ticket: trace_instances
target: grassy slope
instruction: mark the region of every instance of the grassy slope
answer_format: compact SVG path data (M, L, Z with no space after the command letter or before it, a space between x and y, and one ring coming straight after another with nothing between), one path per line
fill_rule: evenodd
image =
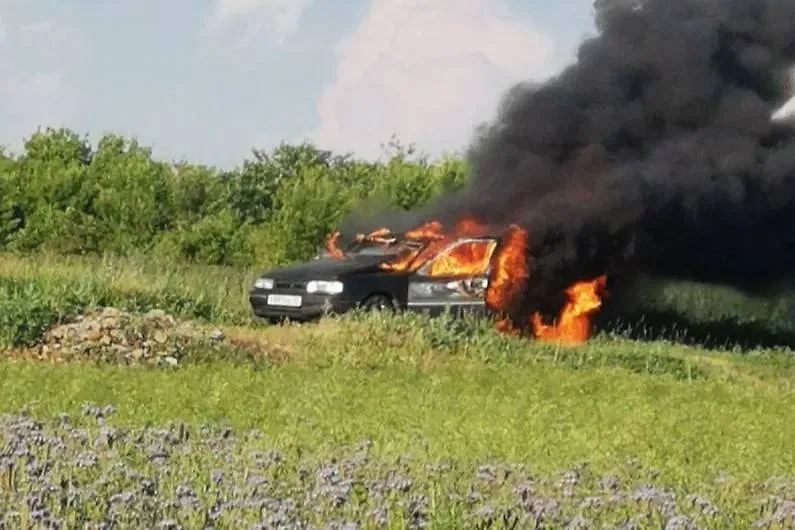
M34 411L49 416L65 411L74 413L84 401L115 404L119 411L115 421L136 424L174 420L197 423L227 419L238 428L260 428L276 442L316 447L368 438L390 451L409 452L422 443L431 456L528 460L541 471L553 472L584 460L605 471L633 456L663 472L668 480L709 479L719 472L760 480L795 469L795 425L784 420L795 416L792 392L770 384L743 385L718 381L683 382L668 377L631 374L619 369L595 369L584 372L546 365L519 368L509 365L493 368L474 362L457 362L422 370L404 365L375 370L338 365L322 369L288 364L264 370L220 364L187 367L175 373L116 368L4 364L0 375L4 396L2 408L9 411L34 402Z
M301 362L266 365L216 363L187 366L175 371L83 365L58 365L0 362L0 384L4 397L0 410L12 412L28 404L34 416L45 418L64 412L79 417L81 403L114 404L117 410L108 423L120 426L163 425L173 420L194 425L227 421L240 433L259 428L263 437L244 441L241 452L275 448L314 459L331 458L342 444L371 440L375 457L412 456L419 467L451 458L459 467L490 463L524 463L534 475L555 480L565 471L586 462L596 476L617 475L624 484L652 483L673 488L681 498L694 491L712 501L744 528L758 518L758 502L766 496L762 483L777 476L790 477L795 466L795 424L785 419L795 417L791 377L764 370L762 378L731 363L691 382L677 374L644 374L608 367L579 370L540 356L531 361L487 363L473 358L421 358L411 355L389 361L386 353L366 364L344 356L325 361L317 344L313 351L294 349ZM201 454L179 464L184 479L200 481L219 464L211 454ZM602 344L600 354L618 353L632 345ZM439 522L453 517L443 503L433 513ZM452 490L458 486L445 482L441 487Z
M793 390L795 359L790 352L756 351L745 353L706 350L661 342L643 343L607 336L574 350L504 338L482 330L473 333L452 329L444 321L422 322L412 317L388 320L374 318L324 322L317 326L275 328L246 326L245 292L251 274L223 269L163 269L157 264L106 263L100 268L90 261L23 260L5 257L0 262L0 275L44 279L55 282L86 282L124 292L176 290L183 293L203 294L219 315L231 315L224 329L234 338L256 346L272 363L234 365L223 361L182 367L175 371L81 365L62 366L5 361L0 364L1 410L10 412L30 403L37 414L77 413L81 402L112 403L119 409L112 422L137 425L177 420L199 423L226 419L239 428L259 427L268 437L259 443L291 448L300 447L319 454L342 442L369 438L386 454L416 453L423 461L449 456L462 460L506 459L527 461L537 472L554 473L586 460L600 473L623 468L629 456L662 473L660 479L709 494L726 506L741 505L749 518L755 507L744 499L750 484L778 475L791 475L795 465L795 435ZM718 473L727 473L737 480L719 488L713 480Z

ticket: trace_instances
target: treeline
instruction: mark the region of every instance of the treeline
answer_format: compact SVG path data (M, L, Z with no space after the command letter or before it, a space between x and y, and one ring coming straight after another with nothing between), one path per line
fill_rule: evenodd
M350 211L364 204L377 208L414 209L440 193L462 187L468 177L464 160L452 157L431 161L392 141L386 162L369 162L319 149L311 144L281 145L269 152L253 149L251 155L230 172L188 162L172 163L154 159L149 148L132 139L108 133L94 145L69 129L49 129L32 134L25 142L23 152L12 155L0 150L0 250L26 253L48 251L71 255L82 254L149 255L201 263L247 266L273 265L309 258Z

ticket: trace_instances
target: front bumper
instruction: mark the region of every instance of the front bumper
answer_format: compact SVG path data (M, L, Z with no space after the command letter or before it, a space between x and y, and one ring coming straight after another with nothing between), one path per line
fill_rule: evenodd
M356 306L355 302L347 299L340 295L313 294L291 292L281 292L277 290L254 290L249 293L249 300L253 313L260 318L273 319L287 319L295 321L304 321L317 319L331 313L341 314L350 310ZM287 295L293 297L300 296L300 304L296 307L269 303L269 295Z
M457 303L453 302L445 303L432 303L412 302L407 305L407 309L413 312L422 313L433 317L437 317L447 313L455 317L461 317L465 315L485 316L491 313L484 302L480 303Z

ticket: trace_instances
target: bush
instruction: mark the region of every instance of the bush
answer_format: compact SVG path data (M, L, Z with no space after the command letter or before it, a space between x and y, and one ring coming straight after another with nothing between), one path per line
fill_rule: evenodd
M182 289L176 287L154 290L112 284L104 279L93 279L88 275L83 278L60 278L43 276L26 278L0 276L0 349L35 345L45 330L69 317L84 313L88 308L109 306L136 313L144 313L158 308L178 317L217 322L240 323L240 316L222 307L214 300L196 295L186 288Z
M29 346L35 343L45 330L57 321L58 313L53 306L52 299L48 298L34 282L19 282L3 281L0 285L0 347L14 347Z
M111 134L104 135L95 147L69 129L48 129L31 134L18 157L0 152L0 249L23 252L52 251L65 255L130 255L142 252L195 263L245 266L278 265L311 257L324 240L353 209L367 203L382 208L409 210L424 204L443 191L457 189L466 182L466 165L455 157L433 161L415 155L414 150L392 141L386 162L375 163L325 151L307 143L297 145L281 144L269 152L257 149L235 169L229 171L183 162L171 164L152 159L151 150L134 140Z

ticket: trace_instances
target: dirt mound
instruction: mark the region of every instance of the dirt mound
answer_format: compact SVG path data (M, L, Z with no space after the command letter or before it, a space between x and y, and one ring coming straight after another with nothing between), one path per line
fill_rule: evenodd
M91 360L129 364L154 364L177 365L188 355L194 355L198 350L219 349L228 343L224 333L216 329L207 330L194 323L180 321L160 310L154 310L140 316L110 307L103 307L88 311L48 330L43 337L37 353L40 357L55 360Z

